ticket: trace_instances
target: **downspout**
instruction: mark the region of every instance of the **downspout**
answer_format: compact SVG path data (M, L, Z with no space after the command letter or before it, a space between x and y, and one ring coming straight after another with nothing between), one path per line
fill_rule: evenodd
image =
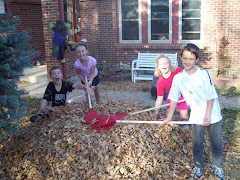
M67 67L65 57L63 62L62 62L63 76L66 80L67 79L71 77L67 74ZM63 16L63 0L59 0L59 9L60 19L63 23L64 22L63 19L64 19Z

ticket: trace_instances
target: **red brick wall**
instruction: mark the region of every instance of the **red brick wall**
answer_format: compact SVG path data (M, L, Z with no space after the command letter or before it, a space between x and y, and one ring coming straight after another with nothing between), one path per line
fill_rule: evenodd
M70 66L68 65L69 59L66 57L71 57L71 51L67 50L67 52L65 52L65 56L67 63L61 63L61 60L57 60L57 59L52 57L52 42L54 34L53 30L49 28L49 23L51 23L55 24L58 19L59 21L60 17L60 13L63 13L63 9L62 8L59 12L59 1L57 0L41 0L42 13L43 23L44 40L45 44L45 50L48 73L52 66L58 66L62 69L64 73L64 77L67 77L73 75L69 69L70 69ZM63 70L65 65L66 65L66 71Z
M117 0L103 0L99 1L95 0L84 0L80 2L81 25L82 31L82 37L88 39L88 43L84 43L88 46L89 54L97 59L98 64L101 65L105 62L118 63L122 62L123 63L131 64L132 60L137 58L137 52L167 52L172 53L179 52L182 45L178 43L176 37L174 39L174 44L148 44L144 41L147 44L120 44L118 38L118 13ZM232 60L232 69L240 69L240 62L239 58L240 54L240 12L239 10L240 4L239 0L228 0L226 5L226 0L205 0L203 17L204 25L204 38L203 42L196 44L201 48L200 61L200 65L207 68L213 68L217 66L217 52L219 49L219 41L224 35L229 39L228 54ZM59 12L59 2L63 2L60 0L41 0L41 5L39 0L14 0L6 6L7 10L11 10L13 14L19 16L21 19L21 25L17 26L18 30L25 29L28 25L33 31L31 35L33 39L31 43L34 49L42 51L40 59L45 58L48 66L48 70L53 66L58 65L56 66L64 67L59 60L51 57L52 49L52 45L53 31L49 29L49 23L52 22L54 24L60 17L56 15L63 12L62 8ZM65 54L67 74L70 76L77 75L73 64L77 58L75 51L70 51L69 48ZM178 9L175 2L174 9Z
M40 2L32 1L25 1L15 0L10 3L6 3L6 10L11 12L13 17L14 16L18 16L19 17L21 21L17 25L16 27L18 32L22 32L20 31L25 30L28 28L31 30L30 35L32 38L30 42L29 40L29 44L36 50L41 52L40 56L36 59L34 59L40 61L45 60L45 51L43 38L43 34L42 25L43 27L42 21L42 17L41 6Z
M177 44L124 44L119 44L118 35L118 20L117 13L118 15L117 5L117 1L104 0L99 1L86 1L80 3L80 10L82 19L81 23L82 31L83 38L85 38L90 42L94 41L96 45L98 45L95 49L91 49L95 58L97 59L99 64L101 65L105 62L118 63L124 63L131 64L132 60L137 58L137 52L155 52L172 53L179 52L181 45Z
M239 9L240 5L240 0L206 0L206 6L205 10L206 10L204 22L205 22L205 26L204 49L205 54L202 58L207 60L202 64L205 66L216 67L217 62L216 57L216 53L218 49L220 39L225 35L229 40L228 51L232 61L232 68L236 69L240 69L240 13Z
M45 45L46 59L48 72L49 72L50 68L54 66L58 66L62 69L65 77L70 77L76 75L76 71L73 67L73 64L77 58L76 59L76 55L75 51L71 51L69 47L66 51L65 54L66 63L63 63L55 58L52 57L52 41L54 34L54 32L50 29L49 28L49 23L51 23L55 24L56 21L60 19L63 14L63 9L59 10L59 2L61 2L61 0L41 0L42 11L43 25L44 39ZM64 69L64 65L66 70L65 72Z
M98 64L102 64L104 61L117 63L121 62L131 64L132 60L137 58L137 51L146 52L179 52L182 44L119 44L118 39L118 32L117 1L108 0L94 1L90 0L86 0L80 3L80 9L82 20L82 34L84 38L88 39L88 41L95 41L98 46L94 54L98 60ZM227 4L225 0L206 0L205 3L203 16L204 26L204 38L203 42L197 44L201 49L199 65L208 68L213 68L217 66L217 62L216 53L218 49L220 39L224 34L228 37L230 44L228 45L229 55L232 60L232 68L239 69L240 67L240 62L239 58L240 54L239 47L240 49L240 12L238 9L240 5L239 0L229 0ZM181 62L179 62L180 66Z
M98 65L102 65L105 62L118 63L122 62L123 63L131 64L132 60L137 58L137 52L165 52L172 53L179 52L182 44L177 43L176 36L173 44L120 44L118 38L118 13L117 0L82 0L80 3L82 37L88 40L86 44L89 50L89 54L97 59ZM238 0L227 0L205 0L204 11L202 20L204 21L204 40L200 43L196 44L201 48L200 61L199 65L200 65L206 68L213 68L217 66L217 53L219 45L219 40L225 35L229 40L228 51L232 61L232 68L240 69L240 62L239 58L240 54L240 12L238 8L240 7L240 1ZM57 65L63 67L59 61L51 57L52 49L52 45L53 31L49 29L49 22L55 23L60 17L56 15L59 13L59 3L62 0L41 0L43 28L46 59L48 66L48 70L53 66ZM67 61L66 66L68 75L70 76L77 75L73 64L77 58L75 51L71 51L68 49L65 55ZM29 5L36 6L37 3L25 3L28 1L24 1L24 8ZM38 13L32 15L38 17ZM62 8L60 12L63 13ZM176 6L174 9L178 9Z

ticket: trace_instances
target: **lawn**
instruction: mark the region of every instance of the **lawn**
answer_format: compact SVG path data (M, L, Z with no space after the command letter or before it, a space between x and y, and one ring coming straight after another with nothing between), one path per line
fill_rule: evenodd
M95 133L85 125L80 123L88 111L88 107L84 104L74 104L70 105L65 108L55 108L53 117L37 123L29 123L29 117L38 113L40 100L29 96L27 98L29 104L28 109L29 115L21 120L20 125L23 129L22 133L7 140L1 144L1 149L0 156L1 160L0 169L0 179L77 179L80 177L83 179L181 179L191 179L192 159L192 146L191 131L182 129L175 126L162 127L161 125L121 125L117 124L108 132L101 134ZM222 122L224 157L224 167L227 179L239 179L240 157L240 109L222 109L223 120ZM127 81L121 82L102 82L102 88L106 90L117 90L134 92L141 91L149 91L150 82L142 82L134 84ZM109 100L101 104L92 106L94 109L105 114L109 113L126 112L139 110L141 107L130 106L121 101L114 102ZM206 178L213 179L213 172L208 168L210 165L209 157L211 153L210 146L208 138L206 138L204 152L206 167L204 172ZM240 92L238 87L216 87L218 94L231 97L239 96ZM129 117L129 119L146 120L151 120L149 113L144 113L135 117Z

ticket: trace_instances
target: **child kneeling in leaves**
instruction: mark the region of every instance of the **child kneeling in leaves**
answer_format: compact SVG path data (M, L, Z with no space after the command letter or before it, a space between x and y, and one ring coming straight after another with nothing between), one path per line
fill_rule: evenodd
M65 106L67 98L67 92L71 92L74 89L85 89L86 91L86 93L90 93L90 87L89 87L86 85L80 84L76 84L62 80L63 76L61 71L60 68L55 66L50 69L50 76L52 80L53 81L49 83L47 87L42 100L40 104L40 111L45 114L39 114L35 116L32 116L30 119L31 122L34 122L39 119L44 118L50 115L51 111L52 110L48 108L48 102L52 107L59 106Z

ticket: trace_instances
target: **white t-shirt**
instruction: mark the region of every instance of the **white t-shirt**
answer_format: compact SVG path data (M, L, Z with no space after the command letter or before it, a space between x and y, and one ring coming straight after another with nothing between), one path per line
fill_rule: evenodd
M181 92L188 105L190 106L191 110L190 118L189 121L195 124L202 124L206 112L207 104L207 100L213 99L213 105L210 118L210 124L212 124L218 122L222 119L220 105L219 107L218 97L214 85L208 72L208 71L202 68L197 68L197 71L193 74L189 74L184 70L176 75L175 76L173 80L171 89L168 98L173 101L177 102L180 97L180 92Z

